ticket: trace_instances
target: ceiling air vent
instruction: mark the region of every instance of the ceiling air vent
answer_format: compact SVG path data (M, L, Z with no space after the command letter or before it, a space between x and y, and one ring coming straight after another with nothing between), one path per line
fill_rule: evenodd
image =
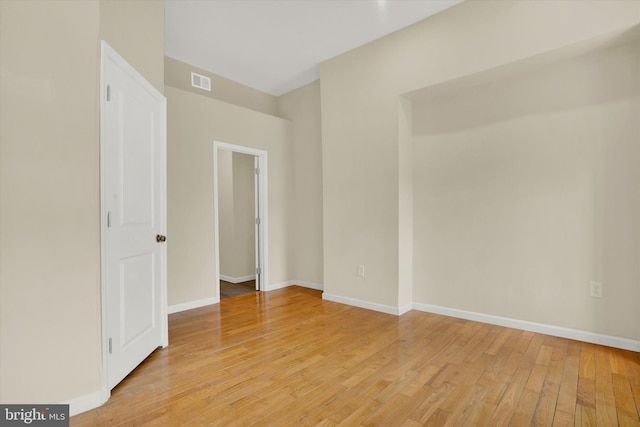
M211 82L210 78L201 75L193 72L191 72L191 83L193 87L199 88L204 90L211 91Z

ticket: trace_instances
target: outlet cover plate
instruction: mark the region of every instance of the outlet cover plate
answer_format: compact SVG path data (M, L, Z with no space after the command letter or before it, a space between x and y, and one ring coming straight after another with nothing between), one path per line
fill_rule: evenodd
M602 298L603 291L602 290L602 283L600 282L591 281L590 284L590 296L593 297L598 298Z

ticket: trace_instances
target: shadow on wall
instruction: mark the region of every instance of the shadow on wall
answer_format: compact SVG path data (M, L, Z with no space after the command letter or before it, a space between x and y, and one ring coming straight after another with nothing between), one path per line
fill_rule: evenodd
M640 42L633 40L624 44L601 50L585 52L569 61L558 55L548 59L527 60L476 75L459 79L413 93L408 97L415 102L414 110L420 119L414 122L414 136L430 135L461 131L527 116L552 113L592 105L596 105L628 99L640 89L640 82L638 64L630 63L629 55L620 55L624 51L638 50Z

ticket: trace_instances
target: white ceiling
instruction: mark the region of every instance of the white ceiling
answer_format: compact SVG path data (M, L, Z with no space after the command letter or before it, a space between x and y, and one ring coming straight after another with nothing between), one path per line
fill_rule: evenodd
M166 55L259 90L277 96L318 79L318 67L321 62L409 25L457 4L463 0L166 0L165 17L165 51Z

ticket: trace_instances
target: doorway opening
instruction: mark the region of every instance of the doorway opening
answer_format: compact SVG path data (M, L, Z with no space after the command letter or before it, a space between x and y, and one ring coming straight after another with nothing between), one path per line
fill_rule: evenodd
M216 276L215 281L217 301L222 300L221 283L246 283L255 280L255 291L267 289L268 280L267 225L267 151L216 141L214 142L214 233ZM224 253L226 243L230 238L235 242L238 253L246 255L250 250L253 256L237 256L233 253ZM237 215L229 205L229 199L239 202ZM234 177L236 186L245 188L234 195L233 189ZM238 233L235 232L235 221L238 222ZM253 225L253 230L248 230L249 224ZM253 175L248 177L247 170ZM253 181L252 187L248 181ZM253 199L252 205L249 199ZM226 221L232 221L231 225ZM234 164L236 171L234 175Z

